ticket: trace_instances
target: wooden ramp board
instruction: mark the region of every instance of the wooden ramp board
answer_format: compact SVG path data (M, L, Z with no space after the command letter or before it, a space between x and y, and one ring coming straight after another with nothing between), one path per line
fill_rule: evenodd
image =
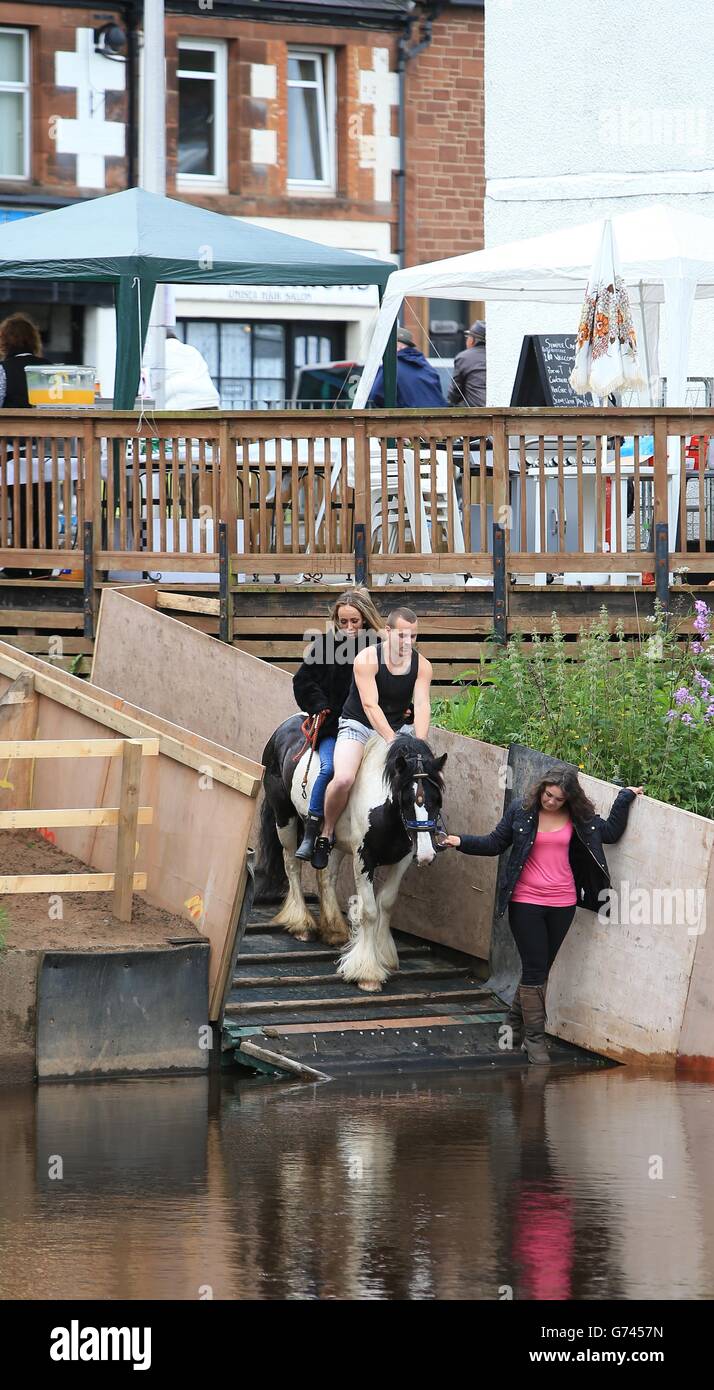
M395 1071L428 1067L528 1065L523 1054L504 1051L501 1027L505 1019L505 1007L474 973L475 962L424 941L395 934L401 967L379 994L368 994L337 977L338 952L314 940L303 944L269 923L275 908L258 907L253 910L236 964L224 1019L224 1047L239 1065L276 1077L289 1075L309 1082L367 1070ZM597 1061L591 1054L552 1039L553 1059L570 1064Z

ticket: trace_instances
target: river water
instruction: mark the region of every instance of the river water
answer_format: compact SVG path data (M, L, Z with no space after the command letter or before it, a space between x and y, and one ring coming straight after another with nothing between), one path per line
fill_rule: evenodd
M469 1071L302 1085L233 1077L49 1085L0 1095L0 1298L143 1299L711 1299L714 1295L714 1084L603 1068L579 1073L533 1070Z

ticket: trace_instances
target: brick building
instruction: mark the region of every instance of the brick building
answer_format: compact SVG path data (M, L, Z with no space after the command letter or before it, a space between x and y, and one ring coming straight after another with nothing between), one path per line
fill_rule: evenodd
M483 167L483 3L415 4L413 0L262 0L259 13L249 0L166 0L167 193L222 212L351 250L414 263L482 245ZM140 0L111 4L0 1L0 221L127 187L140 180L142 53ZM178 287L175 313L182 333L203 350L227 406L290 397L294 368L307 360L361 355L373 316L376 292L367 288L269 289L234 287ZM22 304L39 320L49 357L91 361L98 369L105 393L111 390L114 310L103 287L58 285L52 290L8 287L2 312ZM412 322L428 326L444 356L461 343L439 329L463 319L464 307L413 305Z

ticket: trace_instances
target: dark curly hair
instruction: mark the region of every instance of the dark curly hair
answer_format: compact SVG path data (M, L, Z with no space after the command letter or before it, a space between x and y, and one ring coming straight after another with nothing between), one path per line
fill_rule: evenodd
M35 323L27 316L21 313L16 313L6 318L0 325L0 359L19 353L30 353L38 357L42 355L42 345L39 331Z
M530 785L523 799L524 808L529 811L540 809L542 793L547 786L558 786L564 793L572 818L579 821L585 821L595 815L595 809L580 784L576 771L570 767L555 764L539 780Z

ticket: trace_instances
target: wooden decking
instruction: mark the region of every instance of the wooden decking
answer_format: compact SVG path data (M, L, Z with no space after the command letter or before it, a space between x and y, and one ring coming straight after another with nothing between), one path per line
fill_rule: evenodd
M503 1051L499 1031L505 1017L505 1006L478 979L476 960L438 950L426 941L397 936L400 970L376 996L341 981L336 974L336 953L318 942L300 943L269 923L276 909L254 906L241 946L224 1015L224 1048L227 1061L275 1076L294 1075L304 1080L320 1080L334 1075L365 1071L395 1071L431 1067L529 1065L523 1054ZM597 1065L598 1057L551 1038L552 1061L572 1065Z
M419 613L419 648L434 666L434 693L446 693L482 661L488 662L504 649L494 638L493 589L455 589L440 586L418 587L398 583L371 589L373 599L382 612L406 602ZM33 580L0 580L0 637L28 653L51 659L55 665L82 675L89 675L94 641L84 635L83 585L79 581ZM327 611L341 587L323 584L241 586L231 597L233 643L251 654L291 672L298 668L311 630L324 629ZM607 585L584 589L555 584L514 588L508 596L507 634L521 633L529 650L532 632L549 633L554 609L573 659L579 657L579 629L607 606L612 631L620 619L630 642L648 632L647 619L654 612L654 589ZM158 608L217 639L221 634L219 586L194 586L159 585ZM714 591L702 585L670 590L670 608L691 614L695 597L703 597L711 603ZM682 629L691 630L691 616Z
M680 579L696 596L714 579L714 469L709 466L712 410L450 410L439 411L215 412L139 417L131 412L3 412L0 469L0 630L24 649L86 674L102 587L158 577L167 607L183 620L291 670L300 661L307 626L323 623L330 602L348 580L369 585L383 610L407 599L421 615L421 646L435 663L437 687L444 689L516 633L547 632L553 607L576 656L579 627L605 603L614 622L620 616L627 635L636 638L657 597L665 607L675 603ZM55 571L55 578L21 578L20 569Z

